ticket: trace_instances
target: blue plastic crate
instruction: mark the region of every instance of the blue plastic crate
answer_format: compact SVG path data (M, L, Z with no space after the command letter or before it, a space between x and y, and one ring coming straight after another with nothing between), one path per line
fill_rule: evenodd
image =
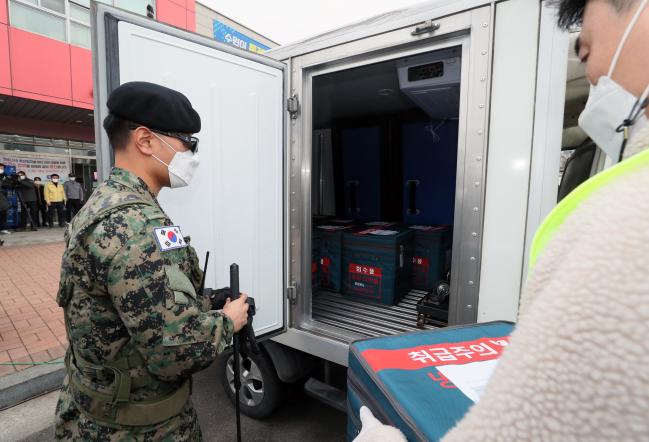
M354 229L352 225L346 225L328 224L315 227L319 234L318 266L319 288L336 292L340 292L342 287L343 238L344 232Z
M344 182L344 189L345 212L344 216L362 221L380 218L382 213L381 194L381 129L378 125L373 127L345 128L341 130L340 138L342 154L342 170Z
M396 304L410 290L410 276L411 266L407 259L407 251L411 245L411 241L414 235L413 231L399 227L383 225L379 227L369 226L345 234L343 242L343 268L344 274L343 295L354 299L390 305Z
M452 228L449 226L410 226L410 229L414 231L414 237L411 248L409 249L408 258L412 265L412 288L415 289L428 291L432 290L437 282L443 279L445 272L450 265L450 261L452 244Z
M458 136L458 121L450 120L434 120L426 122L404 124L402 128L403 163L403 200L404 222L408 224L453 224L455 200Z
M318 289L320 284L320 267L319 263L320 259L320 254L321 232L319 229L315 228L312 233L312 250L311 271L311 275L312 289Z
M400 428L409 441L438 441L460 420L479 397L481 385L462 384L461 370L468 368L488 379L508 343L514 325L505 321L424 331L358 341L350 345L348 373L348 392L347 403L348 426L347 435L349 442L358 435L360 428L359 410L362 405L367 406L382 423Z

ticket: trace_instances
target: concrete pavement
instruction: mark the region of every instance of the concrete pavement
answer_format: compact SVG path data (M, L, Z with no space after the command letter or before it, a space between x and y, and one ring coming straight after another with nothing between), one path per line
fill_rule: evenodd
M28 230L23 232L15 231L10 231L11 233L7 235L0 235L0 239L5 241L4 247L12 247L19 246L36 245L60 242L63 242L65 229L66 228L56 227L51 228L47 227L40 227L38 231L33 232Z
M0 425L3 429L0 433L0 441L5 442L11 442L23 440L41 441L52 440L51 433L52 420L59 392L55 391L21 404L9 409L0 412Z

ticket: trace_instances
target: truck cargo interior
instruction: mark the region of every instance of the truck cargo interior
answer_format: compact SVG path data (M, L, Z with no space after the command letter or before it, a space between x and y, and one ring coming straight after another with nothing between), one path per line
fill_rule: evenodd
M329 330L337 330L347 341L359 337L391 334L447 325L450 290L450 280L458 157L458 130L460 109L461 47L452 47L435 51L312 76L312 84L311 221L311 323ZM426 309L417 309L417 303L425 303Z

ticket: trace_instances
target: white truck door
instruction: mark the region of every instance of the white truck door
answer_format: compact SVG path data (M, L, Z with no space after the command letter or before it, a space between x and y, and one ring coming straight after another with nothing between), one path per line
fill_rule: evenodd
M240 288L256 299L257 313L254 322L256 332L260 337L278 333L285 328L285 199L284 165L285 161L285 65L269 58L246 52L185 31L99 4L93 4L93 54L96 138L100 179L107 177L113 162L110 147L101 123L107 114L105 104L109 93L120 84L131 81L149 81L175 89L186 95L201 116L202 130L196 135L199 139L200 166L189 187L178 189L163 189L159 196L160 204L185 236L189 236L204 266L205 252L210 251L206 287L221 287L229 285L229 265L236 262L240 267Z

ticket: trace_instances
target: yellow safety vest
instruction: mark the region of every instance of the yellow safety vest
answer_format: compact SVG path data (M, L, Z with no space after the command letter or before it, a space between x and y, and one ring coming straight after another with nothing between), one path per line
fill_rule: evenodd
M530 269L532 269L540 256L546 248L555 234L563 224L566 219L587 199L594 193L614 181L643 167L649 167L649 149L648 149L631 157L596 175L583 183L561 201L546 218L538 229L532 244L530 260Z

